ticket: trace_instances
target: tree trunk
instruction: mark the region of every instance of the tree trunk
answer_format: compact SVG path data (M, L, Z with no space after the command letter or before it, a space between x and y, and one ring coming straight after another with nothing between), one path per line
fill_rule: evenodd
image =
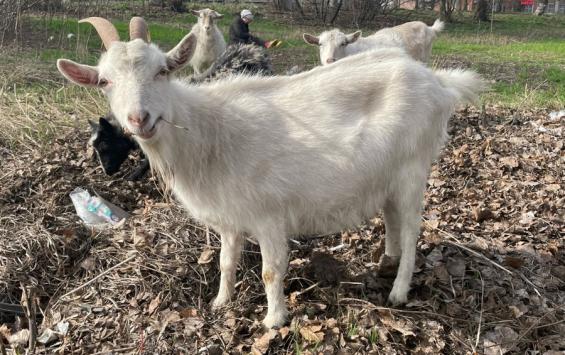
M488 21L489 19L488 15L489 5L487 0L478 0L477 7L474 16L475 20L482 21Z
M440 0L440 19L444 21L446 21L446 0Z
M171 9L176 12L181 13L187 12L186 11L186 9L184 5L182 0L171 0L170 3Z
M338 0L338 4L336 9L335 10L334 14L330 22L331 25L333 25L338 16L339 13L342 6L344 0Z
M449 0L440 0L440 19L447 22L452 22L452 18L451 16L453 12L454 8L454 4Z

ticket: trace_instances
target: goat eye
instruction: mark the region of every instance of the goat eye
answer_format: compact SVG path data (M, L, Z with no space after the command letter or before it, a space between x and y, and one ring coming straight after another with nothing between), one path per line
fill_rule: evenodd
M106 87L109 83L107 79L100 79L98 83L98 86L101 87Z

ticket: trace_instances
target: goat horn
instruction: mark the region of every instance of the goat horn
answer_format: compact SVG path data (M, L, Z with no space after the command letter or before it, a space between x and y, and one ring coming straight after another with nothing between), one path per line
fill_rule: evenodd
M114 26L111 22L103 18L99 17L90 17L85 19L80 20L79 23L89 23L94 26L100 37L106 49L109 49L111 43L120 41L118 32Z
M130 35L130 40L133 40L139 38L146 42L150 42L150 36L147 23L145 21L142 17L133 17L130 21L129 27Z

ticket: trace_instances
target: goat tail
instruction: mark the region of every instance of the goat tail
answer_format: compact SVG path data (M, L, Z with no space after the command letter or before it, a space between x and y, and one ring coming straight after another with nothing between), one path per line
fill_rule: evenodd
M433 71L435 74L442 86L452 92L460 103L476 103L481 92L487 89L487 84L479 74L473 71L461 69L442 69Z
M445 26L445 22L441 21L440 19L436 19L433 25L429 27L436 35L443 30Z

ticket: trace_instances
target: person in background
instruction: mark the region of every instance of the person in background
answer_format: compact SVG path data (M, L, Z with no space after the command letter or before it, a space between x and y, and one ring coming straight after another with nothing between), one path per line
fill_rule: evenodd
M259 46L267 48L277 47L281 44L280 40L265 41L261 39L250 34L248 25L253 21L253 15L251 11L247 9L241 11L240 15L235 18L229 30L230 44L241 43L246 44L253 43Z

